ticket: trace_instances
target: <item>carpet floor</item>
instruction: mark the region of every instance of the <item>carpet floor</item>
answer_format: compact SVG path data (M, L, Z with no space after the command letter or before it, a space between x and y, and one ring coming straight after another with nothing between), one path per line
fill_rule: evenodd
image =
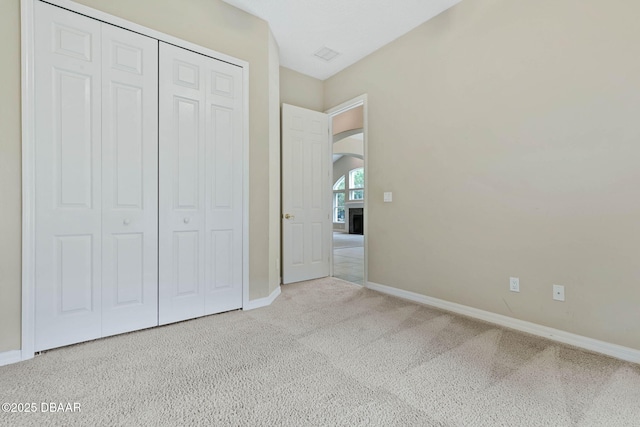
M640 366L588 352L387 296L337 279L329 278L283 286L281 296L269 307L246 312L236 311L49 351L31 360L0 368L0 402L37 403L36 413L0 413L0 426L135 426L139 425L172 426L303 426L307 425L350 426L640 426ZM41 402L80 403L82 412L41 412Z
M350 248L359 247L363 247L364 243L364 237L363 235L343 233L339 232L333 232L333 245L334 249Z

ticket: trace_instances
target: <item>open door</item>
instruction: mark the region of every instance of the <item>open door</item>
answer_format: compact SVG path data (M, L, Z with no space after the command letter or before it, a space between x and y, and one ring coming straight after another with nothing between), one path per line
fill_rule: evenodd
M329 166L330 148L328 115L323 113L283 104L282 119L282 177L283 283L285 284L329 276L330 267L330 256L332 225L329 193L330 185Z

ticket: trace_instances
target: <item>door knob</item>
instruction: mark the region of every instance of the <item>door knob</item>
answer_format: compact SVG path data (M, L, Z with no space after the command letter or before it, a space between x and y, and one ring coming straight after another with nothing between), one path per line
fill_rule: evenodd
M186 217L185 217L183 221L184 221L185 224L188 224L190 222L190 218Z
M128 219L124 219L123 222L124 225L129 225L130 223L130 219L126 218Z
M295 217L294 215L286 214L284 216L285 219L294 219Z

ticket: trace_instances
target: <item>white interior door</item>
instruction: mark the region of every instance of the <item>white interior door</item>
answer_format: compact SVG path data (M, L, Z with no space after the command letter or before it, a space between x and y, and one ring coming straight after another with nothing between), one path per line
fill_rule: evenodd
M164 43L160 43L160 130L159 163L160 167L159 196L159 322L164 324L242 307L242 70L238 67Z
M108 24L102 24L102 195L103 199L102 208L102 308L103 324L102 335L106 336L150 327L158 324L157 311L157 282L158 148L157 96L158 92L158 41Z
M330 145L328 125L328 115L294 106L283 104L282 117L282 160L283 258L283 284L329 276L329 262L331 242L331 208L328 193L330 186L329 167Z
M100 22L89 19L37 1L35 7L35 193L36 212L35 217L35 351L93 339L101 337L101 174L101 87Z

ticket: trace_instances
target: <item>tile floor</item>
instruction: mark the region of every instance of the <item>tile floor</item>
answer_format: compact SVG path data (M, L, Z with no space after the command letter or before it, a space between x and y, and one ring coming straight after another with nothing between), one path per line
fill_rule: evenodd
M361 285L364 285L364 236L360 235L349 234L338 232L333 232L334 254L334 276L341 279Z

